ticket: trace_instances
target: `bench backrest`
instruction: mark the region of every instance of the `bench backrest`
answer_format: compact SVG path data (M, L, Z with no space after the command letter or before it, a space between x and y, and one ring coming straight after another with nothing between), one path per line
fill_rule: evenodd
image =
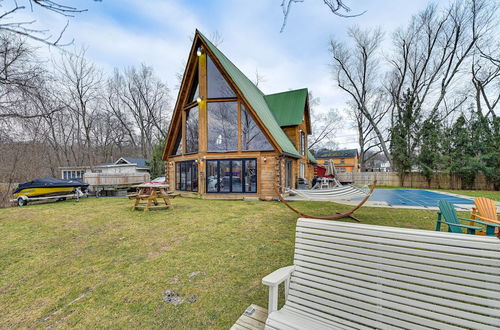
M500 327L500 242L499 238L419 230L346 223L300 218L297 224L294 264L297 268L292 275L286 304L288 308L351 328L406 328L410 329L437 328L443 329L474 328L491 329Z

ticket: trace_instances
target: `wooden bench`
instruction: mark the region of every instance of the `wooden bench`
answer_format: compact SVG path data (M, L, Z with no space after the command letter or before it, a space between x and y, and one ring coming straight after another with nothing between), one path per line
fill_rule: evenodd
M268 318L265 325L266 329L400 329L426 329L430 328L445 329L500 329L500 240L495 237L476 236L450 233L346 223L300 218L297 223L294 265L282 268L263 278L262 283L269 286ZM285 305L278 310L278 286L281 282L285 284Z

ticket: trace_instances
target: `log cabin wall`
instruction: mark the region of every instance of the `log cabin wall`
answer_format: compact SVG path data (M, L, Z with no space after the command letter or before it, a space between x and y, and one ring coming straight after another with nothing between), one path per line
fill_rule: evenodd
M274 184L284 185L284 180L283 175L280 175L280 153L273 151L271 152L237 152L220 154L216 153L201 153L171 157L167 158L165 162L166 171L168 174L166 180L169 185L169 190L173 191L176 190L176 168L175 163L186 161L195 161L198 165L198 193L203 195L204 198L213 199L242 199L246 197L255 197L266 200L276 199L278 197L275 193L273 188ZM206 191L206 164L207 160L220 160L231 159L235 160L242 159L254 159L255 157L257 164L257 193L212 193Z

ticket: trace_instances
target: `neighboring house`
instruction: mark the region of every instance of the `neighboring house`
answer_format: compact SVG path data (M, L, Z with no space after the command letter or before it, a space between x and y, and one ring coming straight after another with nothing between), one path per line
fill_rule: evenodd
M145 165L147 160L136 158L122 157L113 163L101 164L97 165L92 168L89 166L60 167L62 179L83 179L85 174L90 173L116 174L120 174L143 173L149 171L149 166Z
M368 168L367 171L370 172L389 172L391 171L390 162L388 161L376 160L375 159L373 168Z
M307 89L302 89L266 95L241 72L225 55L198 31L196 31L176 104L168 132L163 158L166 166L166 178L171 190L197 192L206 197L215 198L226 198L228 194L235 198L250 196L268 199L277 197L273 188L275 184L296 187L298 183L311 180L313 175L315 159L308 150L308 137L311 133L309 101Z
M360 172L359 156L358 149L333 150L323 149L317 152L315 156L317 160L318 165L327 166L330 161L333 161L336 168L339 173L352 172Z
M89 166L75 166L73 167L58 167L61 172L61 178L66 180L75 179L83 179L84 174L91 171Z
M97 173L107 174L142 173L149 171L149 166L146 165L147 160L138 158L122 157L113 163L109 163L101 164L94 166L94 172Z

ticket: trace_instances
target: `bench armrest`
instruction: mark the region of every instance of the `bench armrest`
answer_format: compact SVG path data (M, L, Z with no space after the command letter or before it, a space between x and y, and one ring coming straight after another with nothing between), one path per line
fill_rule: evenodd
M481 224L488 226L496 227L500 227L500 224L497 224L492 222L482 221L474 219L460 218L458 219L470 221Z
M267 286L276 286L280 284L284 281L289 278L290 274L294 271L295 266L287 266L279 269L266 276L262 279L262 284L266 285Z
M496 224L500 224L500 221L494 219L486 218L488 217L483 217L477 214L476 214L473 216L479 218L479 219L484 221L489 222ZM474 219L469 219L472 220L476 220Z
M456 226L466 228L468 229L481 230L483 229L483 227L475 226L466 225L453 223L449 223L444 221L441 221L441 223L448 225Z
M285 282L285 298L288 294L290 276L294 270L296 266L288 266L279 269L266 276L262 279L262 283L269 287L268 314L277 310L278 300L278 288L279 284Z

